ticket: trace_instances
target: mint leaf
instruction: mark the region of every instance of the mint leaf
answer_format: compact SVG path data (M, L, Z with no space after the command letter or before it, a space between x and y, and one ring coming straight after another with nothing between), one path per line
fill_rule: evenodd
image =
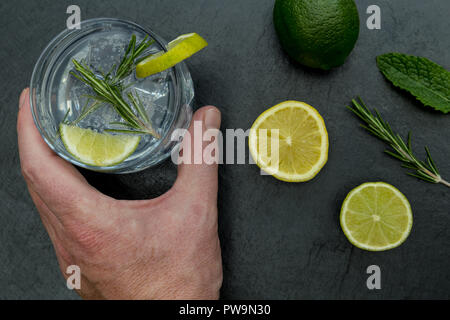
M377 65L386 78L391 81L394 85L409 92L425 105L431 107L444 113L450 112L450 72L439 65L425 58L398 53L387 53L377 57Z

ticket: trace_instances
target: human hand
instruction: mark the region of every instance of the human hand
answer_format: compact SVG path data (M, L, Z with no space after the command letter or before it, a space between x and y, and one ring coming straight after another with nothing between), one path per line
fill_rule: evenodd
M77 291L83 298L92 299L217 299L222 282L221 252L217 229L217 197L218 183L217 164L181 164L178 169L178 177L173 187L165 194L155 199L138 201L120 201L104 195L88 184L75 167L58 156L46 145L33 122L29 101L29 89L21 93L17 127L21 168L30 193L53 244L62 273L67 279L66 268L71 265L79 265L81 272L81 289ZM202 107L194 115L193 120L203 121L203 128L220 128L221 115L216 107ZM196 150L185 142L182 149L191 148L193 157ZM193 126L189 130L193 137Z

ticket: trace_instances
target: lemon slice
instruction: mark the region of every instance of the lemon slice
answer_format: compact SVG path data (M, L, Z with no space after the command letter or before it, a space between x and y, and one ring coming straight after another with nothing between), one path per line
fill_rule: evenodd
M263 170L278 179L289 182L299 182L311 180L320 171L327 161L328 157L328 136L325 124L319 113L311 106L303 102L293 101L285 101L267 110L259 116L251 128L249 136L249 146L250 152L257 165Z
M340 218L341 227L350 242L357 247L363 249L371 251L381 251L391 249L397 247L405 241L411 231L413 219L410 205L406 197L397 189L391 185L383 182L365 183L352 190L347 196L342 206Z
M163 71L173 67L174 66L184 60L206 47L208 44L202 37L195 33L191 33L180 36L168 44L168 52L161 51L146 58L137 64L136 69L136 76L139 78L143 78Z
M84 129L74 126L60 124L60 132L63 143L68 152L72 154L76 158L83 163L88 165L105 167L119 164L133 154L140 142L140 136L122 135L113 135L95 132L89 129Z

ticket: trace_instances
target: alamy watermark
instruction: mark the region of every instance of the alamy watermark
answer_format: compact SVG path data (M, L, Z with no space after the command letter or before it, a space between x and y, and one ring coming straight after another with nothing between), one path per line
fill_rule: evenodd
M192 132L185 129L178 129L173 132L171 136L171 140L179 143L170 156L175 165L186 164L255 164L255 160L260 164L267 163L262 174L273 174L277 172L279 167L279 129L259 129L258 132L254 131L240 129L226 129L224 138L222 131L215 129L204 129L204 125L202 121L194 121ZM254 144L250 146L255 151L255 155L258 159L253 159L251 153L247 151L247 143L250 133L254 135L251 140ZM226 142L224 147L224 139Z
M377 5L369 5L366 10L366 12L369 16L366 21L366 25L369 30L381 29L381 8ZM67 19L66 22L67 27L69 30L74 29L81 29L81 8L77 5L72 5L67 7L66 13L70 15Z
M381 270L379 266L377 265L371 265L367 267L366 272L368 274L370 274L366 282L366 285L369 290L373 290L375 289L380 290L381 288Z
M69 276L66 281L67 288L70 290L75 290L73 289L80 290L81 288L81 270L79 266L75 265L69 265L66 270L66 274L69 275Z
M76 29L81 29L81 10L79 6L77 5L71 5L67 7L66 13L71 15L67 18L66 23L66 25L69 30Z
M176 164L255 164L256 161L263 169L261 174L274 174L278 172L279 166L279 129L262 129L257 132L250 133L250 130L236 129L226 129L225 132L225 160L224 157L224 137L221 131L211 129L204 131L202 127L202 121L198 121L193 124L194 128L192 136L189 131L179 129L172 133L171 140L179 142L179 146L183 146L181 153L179 148L175 148L172 154L172 161ZM371 5L367 7L366 13L369 15L366 22L367 28L371 30L377 29L381 29L381 8L377 5ZM81 29L81 7L73 4L67 7L66 13L69 14L66 23L68 29ZM246 150L247 145L246 141L251 133L256 135L252 140L255 144L250 146L257 159L253 159L251 153ZM285 143L289 144L288 139Z
M369 5L365 13L370 14L366 22L366 25L369 30L380 29L381 29L381 10L379 6L377 5Z

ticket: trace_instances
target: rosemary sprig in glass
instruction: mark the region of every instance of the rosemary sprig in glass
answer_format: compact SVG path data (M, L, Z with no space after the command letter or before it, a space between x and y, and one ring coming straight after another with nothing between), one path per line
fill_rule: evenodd
M70 73L75 77L89 86L96 94L88 96L88 100L79 117L70 124L76 124L98 108L103 104L108 104L112 106L125 122L110 123L113 125L121 125L124 129L106 129L105 131L121 133L138 134L150 134L157 138L160 138L159 134L153 129L139 96L136 91L127 93L128 103L123 96L124 87L121 81L132 73L135 61L154 41L152 40L148 41L146 37L140 44L136 45L136 38L134 34L118 67L113 66L110 71L106 74L101 73L101 77L97 76L83 61L72 60L76 71ZM90 100L95 101L90 105L88 105Z
M441 176L432 158L428 148L425 146L426 156L426 161L418 160L416 156L413 153L411 145L411 132L408 133L407 144L399 134L394 133L389 124L383 120L379 113L375 108L375 115L371 113L361 99L359 98L360 103L353 99L352 101L353 105L352 107L348 106L346 107L350 110L366 123L363 127L375 136L387 143L393 150L385 150L386 153L395 158L403 162L402 167L413 170L407 174L431 183L440 183L450 188L450 183L444 180Z
M114 77L112 77L112 84L117 83L132 73L134 63L141 55L150 45L154 43L154 40L149 40L147 35L136 47L136 37L137 36L133 35L128 46L124 57L119 65L117 69Z

